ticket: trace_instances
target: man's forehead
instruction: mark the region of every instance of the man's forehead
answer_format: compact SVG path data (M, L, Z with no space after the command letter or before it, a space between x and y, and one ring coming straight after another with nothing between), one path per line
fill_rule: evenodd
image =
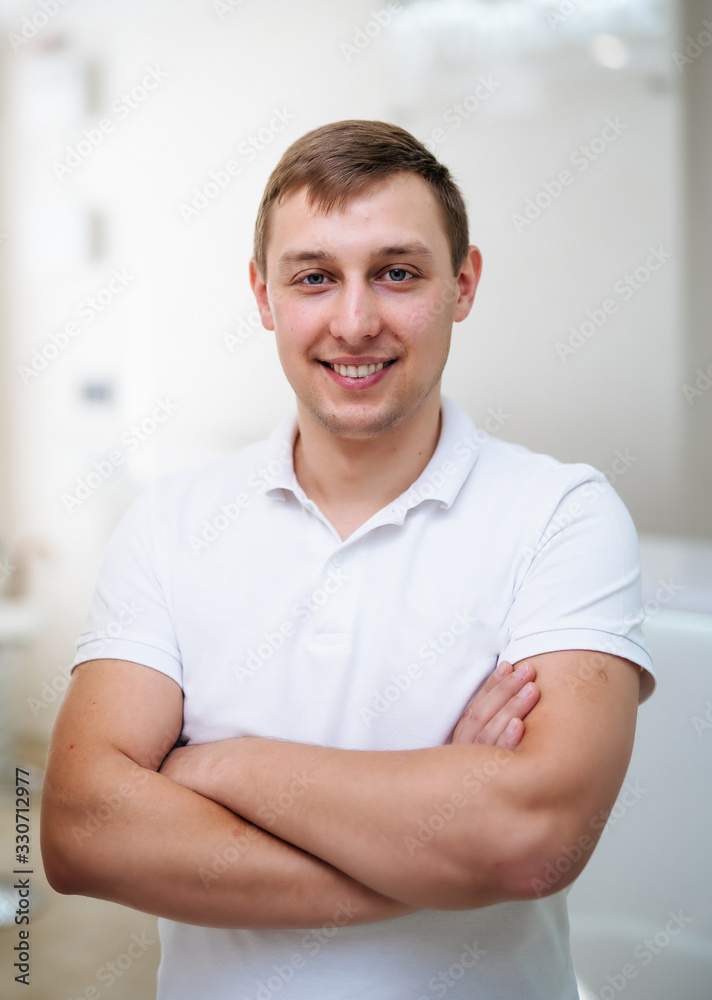
M272 207L272 217L270 221L270 256L276 257L279 263L290 263L320 259L326 261L342 246L353 246L358 233L369 244L368 255L373 259L400 253L423 258L434 256L446 247L447 241L439 205L428 184L419 176L401 172L363 190L356 192L342 204L327 208L310 201L308 189L304 186L288 194Z
M309 185L305 184L284 193L272 206L271 213L276 213L286 208L312 216L338 216L348 213L354 205L404 196L414 199L419 203L432 209L437 209L438 205L437 200L429 184L417 174L401 170L382 178L367 182L351 191L347 191L328 200L334 204L324 205L318 195L315 197Z

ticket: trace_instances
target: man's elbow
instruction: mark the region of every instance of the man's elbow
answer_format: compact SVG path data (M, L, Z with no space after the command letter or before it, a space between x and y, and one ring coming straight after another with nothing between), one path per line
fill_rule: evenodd
M475 829L465 824L454 836L425 844L418 843L417 866L402 874L403 884L400 895L394 892L394 897L417 906L436 909L474 909L511 901L537 898L538 880L552 853L548 825L543 817L518 814L500 822L488 824L486 828L478 821Z
M455 845L455 851L447 851L447 865L443 854L439 856L440 870L422 890L427 899L419 904L438 909L478 908L504 902L536 900L562 890L574 881L589 859L598 839L597 832L579 833L580 827L569 814L565 816L558 812L533 811L516 813L489 827L486 835L472 831L467 843ZM424 866L421 875L428 871Z
M96 855L101 846L88 828L86 816L83 821L78 818L76 806L62 802L54 795L50 784L46 782L43 792L40 822L40 847L45 875L51 887L60 894L92 895L97 876L101 870L101 859Z
M81 894L85 888L81 870L76 853L67 842L67 833L58 822L43 817L41 824L41 835L40 842L43 865L46 878L52 889L61 894Z
M551 895L568 887L576 879L590 859L600 835L600 829L582 829L581 824L571 817L553 811L523 818L520 827L522 834L511 839L500 867L502 892L511 900L535 900Z

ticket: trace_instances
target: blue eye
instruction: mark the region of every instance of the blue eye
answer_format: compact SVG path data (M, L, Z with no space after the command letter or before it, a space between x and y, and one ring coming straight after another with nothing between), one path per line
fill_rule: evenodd
M400 268L391 268L387 273L393 281L398 282L405 280L409 275L410 277L410 272L404 269Z
M306 275L305 282L314 285L319 285L323 283L325 279L325 275L317 273Z

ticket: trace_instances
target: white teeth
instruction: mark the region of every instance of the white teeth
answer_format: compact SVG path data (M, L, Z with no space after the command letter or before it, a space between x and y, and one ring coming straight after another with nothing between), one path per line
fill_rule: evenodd
M357 366L351 365L342 365L336 364L332 365L333 369L340 375L353 378L361 378L379 371L384 367L384 363L376 364L365 364Z

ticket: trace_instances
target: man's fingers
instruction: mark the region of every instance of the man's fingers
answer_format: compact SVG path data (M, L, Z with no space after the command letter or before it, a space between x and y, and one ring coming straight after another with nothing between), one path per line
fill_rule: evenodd
M481 742L493 745L492 732L496 728L496 740L509 719L516 715L521 716L522 703L515 705L516 711L511 711L505 716L503 725L501 715L495 728L491 725L511 699L528 683L534 680L536 672L532 665L525 661L513 673L511 664L505 663L499 665L504 668L503 676L497 677L495 671L470 704L457 724L451 739L452 743L462 742L466 743ZM523 714L530 710L531 704Z
M481 732L473 742L491 746L500 746L513 750L520 742L525 730L524 718L536 704L540 697L540 690L534 682L528 682L507 703ZM514 719L517 727L508 732L508 727Z
M513 667L511 663L507 661L502 661L490 675L482 689L478 692L478 696L489 693L496 688L502 679L513 671Z
M506 749L514 749L519 745L525 730L524 719L540 699L540 690L534 682L527 682L492 718L488 723L478 728L469 723L467 719L463 719L453 735L451 743L461 743L480 744L490 746L500 746Z
M451 741L472 742L476 734L473 730L472 723L479 723L480 727L485 724L496 710L503 704L502 693L505 689L501 689L499 696L494 702L490 698L486 706L485 701L497 688L505 678L513 676L513 665L507 661L502 661L490 675L467 707L460 720L456 725ZM460 736L466 727L468 731L468 738L456 741L455 736ZM487 706L489 710L489 716L485 716ZM517 682L509 681L510 686Z
M508 750L514 750L519 745L525 730L525 726L523 722L520 718L514 717L508 722L499 738L498 737L495 746Z

